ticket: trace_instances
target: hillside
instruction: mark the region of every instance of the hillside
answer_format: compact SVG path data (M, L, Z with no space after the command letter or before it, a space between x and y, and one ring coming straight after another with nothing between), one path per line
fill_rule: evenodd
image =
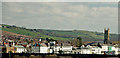
M32 36L28 36L24 35L11 32L6 31L2 31L2 35L10 35L21 36L27 37L31 37Z
M14 33L19 34L19 37L21 35L30 36L34 38L52 38L56 40L67 40L72 38L66 38L58 37L50 36L42 34L39 32L30 31L30 29L25 29L27 28L13 26L7 25L2 25L3 27L2 26L2 31L6 31L11 33L8 34L12 35Z
M103 33L89 31L79 30L73 30L69 31L61 30L53 30L39 29L27 29L23 27L19 27L12 25L14 26L6 25L1 25L3 26L2 30L5 31L14 33L23 35L28 36L30 36L40 38L38 37L43 38L52 38L58 40L69 40L73 38L75 38L79 36L82 38L83 38L84 41L99 41L103 40ZM110 39L113 40L117 40L117 35L115 34L110 34Z

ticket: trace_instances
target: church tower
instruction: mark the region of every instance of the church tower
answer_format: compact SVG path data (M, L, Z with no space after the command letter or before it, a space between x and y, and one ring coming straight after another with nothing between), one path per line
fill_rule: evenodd
M105 29L104 32L104 44L109 44L110 43L109 36L110 29L108 27L108 30Z

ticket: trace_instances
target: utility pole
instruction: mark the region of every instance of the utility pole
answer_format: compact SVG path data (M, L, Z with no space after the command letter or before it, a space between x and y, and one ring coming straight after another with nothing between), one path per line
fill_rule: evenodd
M39 54L40 52L40 43L38 43L39 47Z

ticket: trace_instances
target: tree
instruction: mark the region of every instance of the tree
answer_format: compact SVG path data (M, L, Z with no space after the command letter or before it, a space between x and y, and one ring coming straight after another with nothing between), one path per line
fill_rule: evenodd
M98 42L97 46L101 48L102 48L102 47L99 42Z
M46 38L47 41L50 39Z
M19 40L20 40L20 38L16 38Z
M77 37L77 39L76 46L79 47L82 45L82 38L81 37Z

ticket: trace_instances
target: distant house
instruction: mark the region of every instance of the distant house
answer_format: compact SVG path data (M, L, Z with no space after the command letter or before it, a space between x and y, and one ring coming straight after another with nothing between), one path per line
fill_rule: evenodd
M38 46L32 46L31 49L32 49L31 53L40 53L40 47Z
M108 45L102 45L101 54L104 54L105 51L108 51Z
M118 47L112 46L114 45L101 45L101 47L95 46L94 46L86 45L88 46L82 45L80 49L73 50L73 53L77 53L78 55L78 53L83 54L112 54L110 55L118 54Z
M42 43L40 47L40 53L49 53L48 50L48 46L44 43Z
M61 47L60 43L59 45L58 43L54 48L54 53L59 53L60 50L62 50Z
M35 45L30 48L32 49L31 53L49 53L48 48L49 48L45 43L41 43L40 46Z
M89 48L82 48L80 53L83 54L91 54L91 49Z
M15 51L14 47L6 47L6 53L13 52L11 53L15 53Z
M81 48L73 50L73 53L76 54L101 54L101 48L96 46L84 45L82 45Z
M66 54L68 54L72 52L72 46L70 44L66 44L60 45L62 44L57 44L54 48L54 52L56 53L60 53L60 51L61 51Z
M18 46L14 46L15 48L15 53L18 53L27 52L26 48L23 47L25 46L16 45Z
M96 46L95 46L90 49L92 49L91 53L92 51L92 54L101 54L101 48Z
M87 45L88 46L82 45L80 50L79 53L82 54L92 54L92 51L91 46Z
M102 45L101 54L108 54L106 53L110 54L107 52L111 52L113 54L118 54L118 47L116 47L112 45Z

